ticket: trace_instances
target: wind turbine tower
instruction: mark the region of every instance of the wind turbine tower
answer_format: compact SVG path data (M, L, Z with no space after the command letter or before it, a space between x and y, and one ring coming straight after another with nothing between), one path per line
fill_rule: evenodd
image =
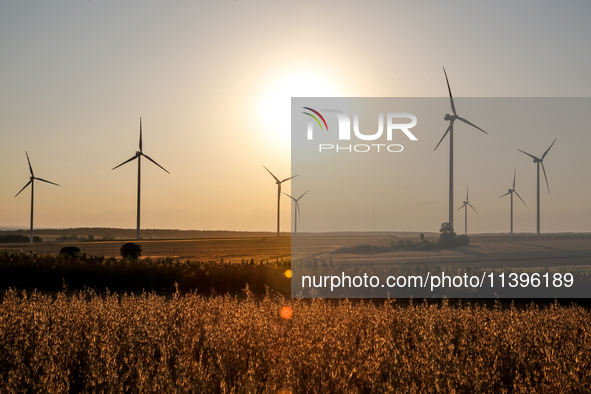
M513 234L513 193L515 193L519 198L525 206L527 206L523 200L516 191L515 188L516 170L515 168L514 174L513 187L512 189L508 189L508 192L500 196L499 198L501 198L507 195L510 195L511 201L510 224L510 233Z
M276 183L278 186L278 194L277 215L277 237L281 236L280 235L280 204L281 188L281 184L299 175L299 174L293 176L280 181L277 177L273 174L264 166L263 166L273 177L275 179Z
M556 138L550 146L544 153L541 158L539 158L519 149L517 150L533 158L533 162L537 164L537 234L540 234L540 170L540 165L541 165L547 185L548 193L550 193L549 184L547 178L546 173L543 162L544 159L556 141Z
M309 190L307 191L299 197L297 199L291 196L286 193L283 193L295 202L295 234L297 234L297 221L298 217L301 217L300 212L299 201L303 196L309 192Z
M35 177L32 168L27 151L26 155L30 171L30 179L28 183L15 195L15 197L19 195L27 186L31 185L31 204L30 227L30 243L33 244L33 223L34 201L34 181L36 180L59 186L61 186L56 183L54 183L41 178Z
M487 132L457 114L453 98L445 68L444 71L450 98L450 102L453 115L447 114L445 115L444 120L449 121L449 125L443 136L437 145L434 150L439 146L447 134L449 133L450 138L449 173L449 222L452 227L454 222L453 219L454 212L453 197L453 134L454 130L453 128L455 120L459 120L478 129L486 134L489 134Z
M137 194L137 239L140 240L140 214L141 180L141 157L144 157L156 165L169 174L170 174L165 168L160 165L147 155L143 153L142 142L142 122L140 117L140 128L139 147L139 151L136 151L135 155L129 159L117 166L112 169L113 170L123 165L136 159L138 160L138 171Z
M457 209L459 210L463 208L465 209L465 235L467 235L467 207L470 206L478 215L478 213L475 209L469 202L468 191L468 186L467 188L467 194L466 199L463 203L463 205L459 208Z

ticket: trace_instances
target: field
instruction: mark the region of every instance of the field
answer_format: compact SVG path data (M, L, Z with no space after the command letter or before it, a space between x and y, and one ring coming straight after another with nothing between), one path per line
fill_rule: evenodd
M265 280L281 285L293 242L287 237L252 237L173 240L139 240L148 259L132 262L114 259L124 241L75 242L86 254L107 256L99 259L61 260L55 256L66 243L6 244L0 246L6 261L22 259L20 279L35 272L43 280L55 276L54 288L48 292L32 292L29 287L3 291L0 306L0 386L5 393L36 392L59 393L270 393L279 394L314 393L580 393L591 392L591 311L586 307L562 303L516 304L487 300L440 301L379 300L367 301L290 299L288 292L265 291ZM587 270L591 264L591 236L586 234L556 235L473 235L471 245L445 250L421 251L391 251L373 254L333 253L340 248L368 244L385 248L398 238L383 234L377 236L340 234L306 239L309 249L294 258L342 261L354 264L417 266L434 265L461 267L525 268L558 267ZM255 294L238 283L225 292L205 296L192 291L193 269L210 283L231 277L257 284ZM78 291L88 278L110 280L124 279L117 292L90 290ZM155 272L158 279L170 281L167 292L142 292L143 284L131 288L134 280L149 280ZM73 289L61 292L62 272L87 272ZM180 292L169 285L180 280ZM53 255L42 257L19 250ZM64 263L65 271L52 272Z
M479 235L471 236L471 244L453 249L430 251L396 251L372 255L336 254L329 252L339 248L364 244L387 247L393 241L400 239L419 239L408 237L401 238L391 235L330 235L318 234L300 238L306 242L300 253L294 253L293 259L332 259L336 261L361 262L376 264L388 264L464 266L480 266L484 268L561 267L580 267L591 266L591 234L553 234ZM181 260L195 260L199 261L220 260L236 262L253 259L257 262L264 260L290 259L292 243L291 237L281 237L256 237L204 238L169 240L131 240L142 245L144 257L160 258L169 257ZM74 244L89 255L101 255L107 257L117 257L124 240L71 243L47 242L36 244L0 244L0 251L6 251L10 253L32 251L38 254L58 254L61 247Z
M174 294L171 299L153 294L117 296L84 292L69 296L59 292L55 298L34 293L25 295L7 292L0 306L0 384L5 393L35 392L54 393L283 393L583 393L591 391L591 312L585 308L558 306L517 308L498 304L488 307L479 304L457 306L420 304L400 306L393 300L380 304L343 301L333 303L323 300L308 302L269 295L260 301L252 297L240 300L229 296L206 297Z

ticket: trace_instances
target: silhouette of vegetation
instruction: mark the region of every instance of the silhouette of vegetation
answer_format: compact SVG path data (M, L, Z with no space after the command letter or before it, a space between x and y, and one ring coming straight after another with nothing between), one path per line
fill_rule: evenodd
M137 260L141 255L142 249L141 245L129 242L121 246L120 251L121 256L125 259Z
M69 236L65 235L61 235L54 240L57 241L80 241L86 238L83 237L79 237L75 235Z
M414 242L411 240L398 240L396 243L391 241L391 250L415 250L422 251L452 248L463 245L468 245L470 242L469 236L463 235L457 236L452 226L447 221L441 224L439 239L435 243L425 239L423 232L420 235L420 241Z
M80 255L81 253L81 249L75 246L64 246L66 247L62 247L59 253L60 255L68 257L73 258Z
M5 235L0 235L0 243L26 243L30 242L30 236L24 235L20 235L9 234ZM41 238L37 236L33 236L33 242L36 243L42 242Z
M265 294L267 288L288 295L290 294L290 280L283 273L292 266L290 260L267 261L243 260L239 262L217 261L181 261L170 258L133 260L127 259L105 258L101 256L88 256L83 253L71 257L66 255L48 255L42 256L32 253L0 253L0 289L12 288L55 292L61 289L66 282L69 290L81 290L92 287L98 291L153 291L170 293L176 282L180 292L194 291L204 294L209 294L213 291L219 294L243 294L242 290L249 286L254 294Z
M449 222L445 222L441 224L439 240L438 242L441 248L451 248L457 246L455 242L457 235Z

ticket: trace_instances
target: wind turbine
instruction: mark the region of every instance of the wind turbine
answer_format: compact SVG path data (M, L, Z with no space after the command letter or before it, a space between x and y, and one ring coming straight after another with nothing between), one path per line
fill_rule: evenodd
M299 197L297 199L291 196L286 193L282 193L284 194L290 198L295 202L295 234L297 234L297 220L300 215L299 201L303 196L309 192L309 190L307 191Z
M31 176L29 182L14 196L17 197L30 183L31 187L31 206L30 229L30 243L33 243L33 218L34 196L34 180L37 180L51 184L61 186L57 184L41 178L35 177L32 168L27 151L26 154Z
M463 202L463 205L457 210L464 208L465 210L465 235L467 235L467 207L470 206L478 215L478 213L473 206L469 203L468 192L468 186L467 188L467 192L466 201Z
M516 191L515 189L516 169L514 171L514 177L512 189L508 189L508 192L500 196L499 198L509 195L511 196L511 210L510 214L511 222L510 224L511 234L513 234L513 193L515 193L519 198L525 206L527 206L523 200Z
M123 165L136 159L138 160L138 172L137 195L137 239L140 240L140 206L141 184L141 157L143 156L147 159L155 164L159 167L166 172L170 174L167 170L156 162L151 158L143 153L142 144L142 122L140 117L140 130L139 147L139 151L136 151L135 155L129 159L117 166L112 169L113 170Z
M293 176L285 179L281 181L274 175L264 166L263 166L273 177L276 181L276 183L278 186L278 195L277 216L277 235L279 238L280 234L280 204L281 188L281 184L299 175L299 174Z
M449 175L449 223L453 228L453 216L454 212L453 201L453 130L454 121L459 120L478 129L486 134L489 134L487 132L465 119L457 115L455 106L448 79L445 68L443 68L446 79L448 89L450 98L451 108L454 115L446 114L443 120L449 121L450 123L446 131L434 150L439 146L447 134L449 133L450 137Z
M556 141L556 138L550 146L544 153L541 158L539 158L519 149L517 150L529 156L534 159L533 162L537 164L537 234L540 234L540 170L540 164L541 164L544 174L545 179L547 184L548 192L550 193L549 186L543 162L544 159L547 154Z

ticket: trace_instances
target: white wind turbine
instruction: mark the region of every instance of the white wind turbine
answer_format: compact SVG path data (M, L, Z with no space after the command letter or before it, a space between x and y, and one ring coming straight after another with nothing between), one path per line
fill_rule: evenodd
M139 149L134 156L117 166L112 169L113 170L123 165L136 159L138 160L138 172L137 195L137 239L140 240L140 206L141 184L141 157L143 156L147 159L155 164L159 167L166 172L170 174L167 170L156 162L151 158L143 153L142 144L142 122L140 117L140 128Z
M295 219L295 234L297 234L297 221L298 217L301 217L300 212L299 201L303 196L309 192L309 190L307 191L299 197L297 199L291 196L286 193L283 193L295 202L295 215L294 213Z
M541 158L539 158L519 149L517 150L533 158L533 162L537 164L537 234L540 234L540 170L540 164L541 164L544 175L547 184L548 192L549 194L550 192L549 186L543 162L544 159L547 154L556 141L556 138L550 146L544 153Z
M434 150L439 146L447 134L449 133L450 137L450 145L449 168L449 223L453 228L453 216L454 212L453 201L453 131L453 127L455 120L459 120L478 129L486 134L489 134L487 132L465 119L457 115L452 94L446 72L444 67L444 71L450 98L451 108L454 115L446 114L444 120L450 121L450 123L446 131Z
M280 181L277 177L270 172L265 166L263 166L273 177L275 179L276 183L278 186L278 194L277 215L277 235L279 238L280 234L280 204L281 188L281 184L299 175L299 174L293 176Z
M31 185L31 205L30 228L30 243L33 243L33 216L34 208L33 210L34 204L34 180L40 181L59 186L61 186L56 183L54 183L41 178L35 177L32 168L27 151L26 154L31 176L29 181L15 196L15 197L19 195L27 186Z
M500 196L499 198L501 198L507 195L511 195L511 200L510 225L510 233L513 234L513 193L515 193L519 198L525 206L527 206L524 201L519 195L516 191L515 189L516 169L514 171L513 189L508 189L508 192Z
M457 210L464 208L465 210L465 235L467 235L467 207L470 206L478 215L478 213L473 206L469 203L468 192L468 186L467 188L467 192L466 201L463 202L463 205Z

